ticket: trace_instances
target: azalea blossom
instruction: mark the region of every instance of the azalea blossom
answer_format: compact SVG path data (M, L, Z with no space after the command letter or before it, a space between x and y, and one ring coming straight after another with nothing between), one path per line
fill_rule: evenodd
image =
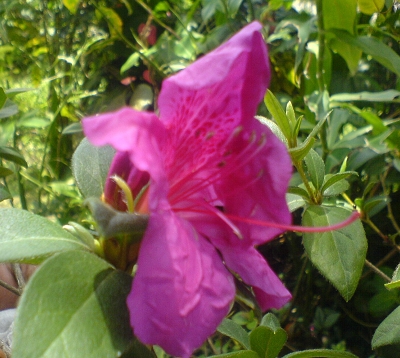
M120 210L127 210L111 178L115 174L124 179L131 189L133 196L141 198L135 207L136 212L149 214L149 222L140 246L136 272L127 302L134 334L144 343L161 346L168 354L188 358L216 329L228 312L235 296L234 275L238 275L247 284L251 286L262 309L279 308L290 300L291 295L255 247L271 240L281 233L292 222L285 197L292 170L291 160L284 145L269 129L254 118L257 108L265 93L270 80L270 72L266 45L260 32L262 26L255 21L247 26L225 43L178 73L164 80L158 100L158 114L138 111L129 108L84 119L83 126L85 134L94 145L112 145L117 151L110 171L105 193L106 200ZM276 223L278 227L254 225L254 222Z

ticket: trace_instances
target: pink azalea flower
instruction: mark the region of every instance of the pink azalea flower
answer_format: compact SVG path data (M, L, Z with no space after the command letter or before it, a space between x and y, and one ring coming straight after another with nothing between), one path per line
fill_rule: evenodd
M127 302L134 334L144 343L160 345L170 355L187 357L212 334L228 312L236 294L232 272L241 276L244 282L251 286L262 309L279 308L292 297L255 247L272 239L285 230L281 228L255 225L249 221L278 223L284 227L290 225L291 217L286 204L285 196L292 169L290 158L285 147L268 128L254 119L257 107L264 95L270 79L270 72L266 46L260 33L261 25L255 22L247 26L225 43L177 74L165 80L158 101L159 115L124 108L117 112L86 118L83 122L85 134L94 145L111 144L118 152L110 170L110 176L116 174L124 178L135 196L147 182L148 188L136 211L150 213L149 223L140 247L137 270ZM109 179L105 193L107 200L120 210L125 210L121 197L114 197L115 185Z

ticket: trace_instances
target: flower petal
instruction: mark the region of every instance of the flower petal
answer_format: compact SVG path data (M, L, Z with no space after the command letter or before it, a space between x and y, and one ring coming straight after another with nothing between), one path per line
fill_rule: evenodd
M166 167L171 178L181 178L190 173L217 162L224 151L225 144L237 126L246 126L253 120L257 107L264 95L270 79L270 74L266 46L260 32L261 24L255 22L247 26L225 43L216 49L198 60L177 74L166 79L163 83L158 102L160 113L160 119L168 129L168 150Z
M165 136L165 128L159 120L156 115L146 112L140 112L126 107L118 111L85 118L82 123L85 135L88 137L89 141L95 145L100 146L108 144L114 147L118 151L129 153L132 164L139 170L148 172L153 180L164 178L164 170L162 162L162 154L161 149Z
M225 157L224 164L220 174L221 180L215 187L218 198L223 202L224 212L229 219L230 215L245 219L241 221L232 220L238 227L245 239L251 240L251 246L267 242L283 232L284 230L255 224L249 221L270 222L290 225L291 217L286 201L286 193L292 173L292 163L285 145L266 127L257 121L253 123L252 130L244 131L233 140L228 150L230 154Z
M260 306L263 311L273 308L279 309L291 299L291 294L284 286L282 283L259 252L255 248L251 247L247 249L240 245L234 246L227 246L221 251L227 266L241 277L246 284L252 286L257 300Z
M215 249L203 238L195 232L193 227L186 221L181 219L171 212L164 212L151 215L148 229L139 252L138 268L127 302L130 312L131 323L135 334L143 343L160 345L165 351L174 356L187 357L211 335L228 312L235 293L232 275L227 271Z

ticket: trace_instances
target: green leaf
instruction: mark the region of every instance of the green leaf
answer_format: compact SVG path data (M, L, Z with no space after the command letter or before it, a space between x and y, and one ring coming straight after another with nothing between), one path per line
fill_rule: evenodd
M7 96L3 88L1 86L0 89L0 110L3 107L7 99Z
M398 307L387 317L386 317L376 330L372 339L372 348L375 349L382 346L396 344L400 344L400 307Z
M300 187L296 187L290 186L288 189L288 193L294 194L300 196L302 196L304 198L309 199L309 193L304 189Z
M339 195L349 189L350 186L348 182L344 179L341 180L336 182L330 186L323 192L323 196L328 197L336 196Z
M282 349L287 340L287 334L285 330L279 327L276 331L268 327L264 326L259 326L253 330L250 334L250 344L252 349L257 353L259 357L264 358L276 358L279 353Z
M305 207L307 203L305 199L304 198L300 196L295 194L287 193L286 196L286 201L290 212L294 212L296 210L302 207Z
M367 248L367 242L364 230L360 220L358 220L349 225L338 230L320 233L303 233L303 244L308 255L313 263L318 269L339 291L343 297L347 302L352 296L357 286L364 264ZM318 227L329 226L343 221L349 217L351 213L344 208L336 207L310 206L304 211L302 224L305 226Z
M352 175L357 175L358 177L358 173L353 171L345 171L347 172L343 172L334 174L329 174L325 175L323 184L321 188L321 192L324 193L325 190L337 182L338 182Z
M358 37L351 35L345 31L341 30L329 30L334 33L339 40L346 43L359 48L365 53L369 55L388 69L396 74L400 77L400 56L393 50L388 46L378 39L373 37L364 36Z
M327 30L332 28L337 29L345 30L352 34L354 33L355 24L357 13L357 0L330 0L328 1L323 1L323 16L324 26Z
M325 174L325 165L322 159L319 155L315 150L311 149L305 158L305 162L307 167L308 174L310 175L311 181L316 189L319 190L321 187L323 183Z
M120 72L122 73L135 66L135 67L139 65L140 56L138 52L134 52L134 53L129 56L129 57L121 67Z
M0 165L0 178L2 178L8 176L12 174L14 174L14 172L8 168L4 167L1 167Z
M13 148L8 147L0 146L0 158L6 160L13 162L21 166L26 167L27 167L27 163L23 157L18 151Z
M71 14L75 15L79 6L80 2L80 0L62 0L62 1L64 5L71 13Z
M260 116L255 116L255 118L268 127L282 142L288 146L288 142L285 136L281 130L275 122L267 118Z
M62 227L42 217L23 210L18 209L2 208L0 211L0 262L15 262L38 263L47 257L60 251L73 250L87 250L88 248L79 240L69 233L62 229Z
M242 345L243 348L250 349L250 344L249 337L247 333L240 325L233 321L229 319L224 319L220 325L217 330L222 334L235 340Z
M385 284L385 287L389 290L399 287L400 287L400 263L396 268L393 274L392 279L390 283Z
M209 358L260 358L258 354L255 352L251 350L243 350L241 351L223 354L219 355L209 356Z
M266 313L268 314L265 314L261 321L260 325L263 326L267 327L271 329L275 332L276 332L280 329L281 329L280 323L276 316L275 315L271 313Z
M104 6L98 6L96 10L96 16L99 17L104 17L107 22L111 36L112 37L116 37L120 36L123 32L123 23L121 19L117 13L112 9Z
M281 105L277 99L270 90L268 90L264 98L265 105L273 117L275 121L289 143L291 141L291 137L292 131L290 123Z
M366 199L363 204L362 210L370 217L371 217L376 214L381 210L387 205L388 199L387 197L382 195L383 196L377 196Z
M9 100L7 100L5 104L0 110L0 119L10 117L18 113L18 107L14 103Z
M370 92L348 93L341 93L333 95L329 98L333 102L345 102L358 101L381 102L400 102L400 91L394 90L385 90L387 91L374 92Z
M304 142L296 147L295 148L291 148L288 150L291 157L293 161L300 161L309 153L313 146L315 142L315 138L308 136Z
M83 131L81 123L72 123L63 129L62 134L63 135L69 135L71 134L82 133Z
M82 193L86 198L93 197L100 197L104 190L104 186L110 165L116 151L111 147L107 146L101 147L94 147L85 137L82 141L74 153L72 159L72 171L78 186Z
M0 202L8 199L12 199L12 196L9 191L4 185L0 184ZM1 228L0 231L1 233Z
M129 323L129 313L126 304L126 298L130 290L132 277L125 273L112 269L111 265L93 254L81 251L70 251L56 255L44 262L30 280L21 299L15 326L13 345L13 357L47 358L62 357L119 357L133 342L133 335Z
M348 352L338 351L323 349L315 349L313 350L307 350L298 352L294 352L286 355L281 358L359 358L353 354Z
M361 12L368 15L371 15L382 10L385 4L385 0L358 0L358 6Z

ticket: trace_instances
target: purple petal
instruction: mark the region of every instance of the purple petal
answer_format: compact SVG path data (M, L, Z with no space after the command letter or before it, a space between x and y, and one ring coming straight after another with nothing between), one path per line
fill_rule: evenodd
M244 282L249 285L252 286L257 300L260 306L263 311L273 308L279 309L291 299L291 294L284 286L280 280L271 269L268 264L259 252L255 248L251 247L246 249L240 245L235 246L227 246L221 251L228 268L240 275Z
M132 164L139 170L148 172L154 180L163 179L165 175L162 160L161 148L165 137L165 128L159 120L156 115L146 112L141 112L128 108L124 108L116 112L107 113L96 116L85 118L82 123L85 134L91 143L95 145L100 146L108 144L112 146L118 151L129 153Z
M199 170L211 164L214 166L224 152L225 143L239 125L246 127L250 122L254 121L253 117L269 83L270 75L266 46L260 32L261 25L255 22L247 26L225 43L213 51L198 60L179 73L165 80L158 101L160 112L160 119L168 129L167 161L166 165L170 178L178 180L191 172Z
M215 330L227 313L235 294L235 290L232 275L227 271L215 249L205 240L197 234L189 223L170 212L155 214L151 216L149 225L139 253L138 268L127 302L130 312L131 323L135 334L143 343L160 345L165 351L172 355L182 357L190 357L193 350L199 347Z

